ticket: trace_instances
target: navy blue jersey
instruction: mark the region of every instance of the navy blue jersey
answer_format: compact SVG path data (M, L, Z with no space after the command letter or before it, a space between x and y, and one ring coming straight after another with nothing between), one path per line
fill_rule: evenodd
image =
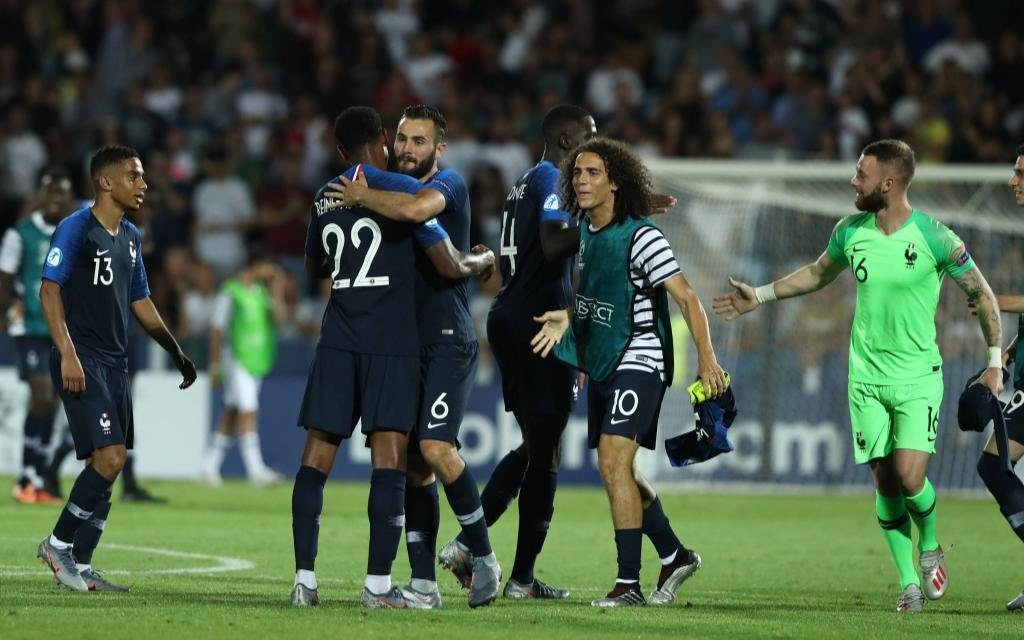
M414 226L390 220L364 207L344 207L327 192L325 184L318 192L311 208L305 250L307 255L317 262L327 258L331 270L332 294L323 318L320 344L332 348L371 354L419 356L419 347L415 303L415 280L414 235L420 243L435 242L434 238L445 231L435 222ZM381 171L371 166L357 165L343 174L351 180L361 169L371 189L416 193L424 186L418 181L405 175Z
M127 371L129 307L131 303L149 297L150 293L141 251L141 232L125 218L121 220L117 235L111 235L93 214L91 208L87 207L75 212L59 223L53 235L41 278L53 281L61 286L68 331L77 352L81 356L90 357L105 365Z
M440 276L424 251L417 251L417 277L416 297L420 339L423 346L441 343L464 344L475 341L468 300L467 283L466 278L453 281ZM467 187L461 175L454 170L446 169L438 172L424 185L441 193L445 199L445 209L435 218L445 230L454 246L461 251L468 251L471 214ZM423 250L431 244L418 243ZM438 236L434 242L444 239Z
M494 311L505 310L531 317L544 311L568 307L571 299L571 256L555 262L545 260L540 241L540 226L549 221L572 223L571 217L561 209L559 190L560 172L550 161L541 161L522 176L508 194L502 214L500 249L500 267L502 278L502 286L492 307Z

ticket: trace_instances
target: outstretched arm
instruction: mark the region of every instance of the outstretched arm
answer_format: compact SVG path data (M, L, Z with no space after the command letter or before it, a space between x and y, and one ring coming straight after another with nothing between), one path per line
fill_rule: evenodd
M725 392L727 385L724 371L718 363L711 340L707 316L699 298L682 273L678 273L664 282L665 289L678 305L697 349L698 361L698 377L708 388L712 397L717 397Z
M730 277L729 282L735 288L732 293L716 296L713 301L713 310L718 315L724 315L726 320L731 320L753 310L763 303L773 300L794 297L817 291L835 280L845 267L831 259L826 251L816 261L800 268L783 278L756 288Z
M170 354L176 366L183 376L183 380L179 388L184 389L190 386L196 380L196 370L194 364L183 352L172 334L167 328L155 306L149 296L135 301L131 305L132 310L138 321L150 336L163 347L166 352Z
M328 184L329 195L337 197L344 206L362 206L372 210L390 219L402 222L415 223L423 222L440 214L445 209L446 201L442 193L434 188L425 188L414 194L394 191L385 191L368 188L364 174L360 174L357 180L353 181L344 176L339 177L341 182Z
M989 388L997 397L1002 390L1002 374L1001 321L996 298L980 270L974 266L954 279L966 295L969 303L975 307L980 326L989 350L988 367L978 381Z
M550 220L542 222L539 232L540 242L545 261L550 262L555 262L574 255L578 251L580 236L579 228L574 226L570 227L565 221Z

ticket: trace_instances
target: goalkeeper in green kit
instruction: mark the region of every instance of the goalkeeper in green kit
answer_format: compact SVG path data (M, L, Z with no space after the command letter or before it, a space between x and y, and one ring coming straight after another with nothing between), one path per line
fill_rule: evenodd
M848 396L856 462L870 464L876 485L875 513L899 573L901 591L897 604L898 612L921 611L925 600L944 596L950 582L936 534L936 493L926 476L927 462L934 451L943 391L940 353L936 344L935 316L943 276L950 275L974 304L988 348L988 367L978 381L997 395L1002 391L1000 318L995 296L961 240L946 226L910 205L906 194L915 171L914 152L905 142L883 139L864 147L851 183L857 194L855 205L860 212L846 217L836 225L824 253L815 261L780 279L756 288L730 278L734 292L714 298L714 312L731 320L769 301L803 295L826 286L848 267L856 279L857 299L850 344ZM920 577L914 565L911 520L918 530Z

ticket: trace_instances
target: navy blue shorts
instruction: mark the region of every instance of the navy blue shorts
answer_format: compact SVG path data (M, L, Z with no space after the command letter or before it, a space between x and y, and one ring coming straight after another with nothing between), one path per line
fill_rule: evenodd
M473 385L479 350L477 342L462 344L439 344L426 346L421 350L422 394L419 416L414 435L421 440L428 439L457 443L459 431Z
M647 449L655 449L659 414L666 387L658 373L627 370L615 372L602 382L591 381L588 387L588 444L591 449L597 448L601 434L618 435L631 439Z
M420 362L418 357L366 354L318 346L309 374L298 421L299 427L313 428L347 438L351 436L357 423L361 420L363 433L367 435L379 429L408 433L416 423L420 394Z
M132 401L128 372L105 365L91 358L79 356L85 376L85 391L80 394L71 394L64 390L61 372L61 357L59 351L51 349L50 372L55 388L59 392L68 420L75 447L77 459L88 459L96 449L114 445L125 445L127 449L133 449L134 427Z
M20 379L27 380L31 376L49 373L50 369L49 359L53 344L49 337L19 336L13 338L17 354L17 363Z
M501 376L505 410L531 416L565 416L571 412L575 396L575 371L551 354L545 359L533 353L530 342L541 326L530 318L513 316L504 312L492 312L488 315L487 326L488 340Z
M1024 445L1024 390L1016 388L1008 403L1003 403L1003 408L1008 438L1015 441L1020 444Z

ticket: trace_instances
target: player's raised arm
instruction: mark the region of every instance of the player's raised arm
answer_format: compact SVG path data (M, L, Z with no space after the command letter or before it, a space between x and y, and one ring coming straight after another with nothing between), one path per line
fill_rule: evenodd
M192 385L197 376L195 366L191 360L185 355L173 335L165 324L151 299L147 296L131 303L132 312L146 331L172 358L176 366L183 376L183 380L178 388L184 389Z
M968 271L952 277L966 295L969 302L974 306L984 338L988 347L988 367L978 381L986 386L997 396L1001 393L1003 387L1001 369L1003 362L1003 356L1001 344L1001 320L997 300L989 285L977 266L972 266ZM966 252L961 246L961 251Z
M678 305L697 349L698 361L698 377L709 387L712 397L717 397L725 392L728 385L724 371L718 362L712 345L707 317L700 299L681 272L664 281L665 289Z
M816 291L831 283L842 272L846 265L833 260L826 250L815 262L805 265L783 278L758 287L753 287L748 284L730 277L729 282L735 291L717 296L713 299L713 309L716 315L723 315L727 321L756 309L760 304L774 300L799 296Z

